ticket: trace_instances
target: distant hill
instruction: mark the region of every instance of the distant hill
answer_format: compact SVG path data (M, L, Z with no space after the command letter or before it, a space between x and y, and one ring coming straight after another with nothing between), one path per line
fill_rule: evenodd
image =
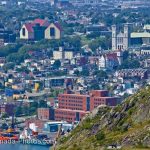
M59 150L96 150L107 149L110 145L115 147L117 145L122 147L122 149L130 150L146 149L150 149L150 87L146 87L140 90L139 92L125 100L124 102L116 107L112 108L108 107L100 107L96 109L79 124L77 128L72 131L69 136L59 139L58 144L56 149Z

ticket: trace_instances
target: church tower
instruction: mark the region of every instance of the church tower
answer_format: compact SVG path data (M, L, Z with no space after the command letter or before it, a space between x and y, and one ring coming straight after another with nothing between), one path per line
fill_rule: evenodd
M124 48L123 46L124 50L127 50L129 46L130 42L130 37L129 26L130 25L126 24L124 26L124 37L123 42Z
M116 25L113 25L112 28L112 50L114 50L114 52L117 48L117 32Z

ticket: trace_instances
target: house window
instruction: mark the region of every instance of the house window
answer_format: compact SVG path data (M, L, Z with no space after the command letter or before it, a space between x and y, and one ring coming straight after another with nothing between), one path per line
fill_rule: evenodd
M53 37L55 36L55 28L53 27L51 28L50 29L50 36Z
M25 28L23 28L22 31L23 36L25 36Z

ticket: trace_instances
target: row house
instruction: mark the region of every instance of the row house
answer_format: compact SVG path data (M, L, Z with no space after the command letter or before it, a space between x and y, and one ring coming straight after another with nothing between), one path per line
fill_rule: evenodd
M148 77L148 70L146 69L121 69L123 70L116 71L115 75L118 77L127 78L134 78L147 79Z

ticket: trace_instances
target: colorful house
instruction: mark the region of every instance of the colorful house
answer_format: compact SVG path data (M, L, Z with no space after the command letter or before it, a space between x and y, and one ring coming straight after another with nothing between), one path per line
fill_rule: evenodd
M20 31L20 39L27 40L33 40L38 41L44 39L60 39L62 34L62 29L58 23L49 23L48 20L39 19L35 19L34 21L29 23L25 23L22 27Z

